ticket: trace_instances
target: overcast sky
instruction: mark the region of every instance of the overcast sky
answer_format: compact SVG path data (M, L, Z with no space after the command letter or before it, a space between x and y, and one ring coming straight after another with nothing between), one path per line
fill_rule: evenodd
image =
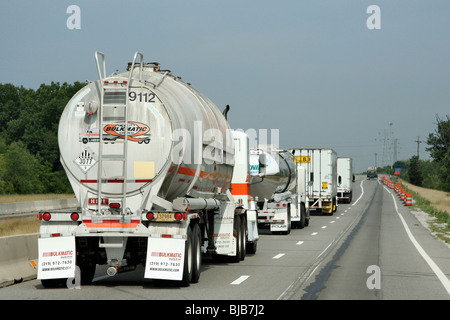
M355 172L363 171L374 164L376 152L378 166L392 163L395 138L397 142L398 160L405 160L417 153L417 138L423 141L420 145L420 158L430 158L425 149L427 136L436 129L436 114L443 118L450 112L450 0L370 0L278 0L231 0L87 1L29 1L19 0L0 2L0 82L36 89L43 83L97 80L94 52L98 50L106 53L107 73L124 70L136 51L143 52L145 62L157 61L207 96L221 109L230 104L229 121L232 128L269 130L278 128L280 147L331 147L342 157L353 157ZM66 12L71 4L80 8L79 20L74 20L73 11ZM380 15L366 11L371 4L379 7ZM368 29L367 20L370 26L379 21L381 29ZM68 20L71 27L78 21L80 29L69 29Z

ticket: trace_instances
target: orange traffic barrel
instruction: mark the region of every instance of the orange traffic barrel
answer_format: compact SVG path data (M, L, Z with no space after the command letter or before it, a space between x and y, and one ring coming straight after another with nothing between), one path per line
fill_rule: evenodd
M406 192L406 196L405 205L408 206L412 206L412 198L411 194L407 193Z

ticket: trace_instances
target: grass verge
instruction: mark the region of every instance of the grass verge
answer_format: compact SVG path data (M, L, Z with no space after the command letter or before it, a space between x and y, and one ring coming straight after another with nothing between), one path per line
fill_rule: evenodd
M404 184L403 187L407 192L411 194L414 200L412 207L413 210L421 210L429 215L435 219L428 222L430 228L435 235L440 239L449 244L450 244L450 215L447 211L443 210L436 209L436 208L431 201L423 197L419 192L410 190L407 185Z

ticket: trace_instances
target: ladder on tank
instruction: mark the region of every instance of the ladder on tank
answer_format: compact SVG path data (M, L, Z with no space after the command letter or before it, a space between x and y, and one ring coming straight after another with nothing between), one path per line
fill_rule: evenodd
M105 55L101 52L96 51L95 56L101 89L100 100L100 104L98 116L99 126L99 144L98 167L98 197L97 201L98 209L98 214L101 214L101 210L103 194L103 185L106 183L117 183L122 185L122 192L117 196L115 201L119 200L120 212L124 218L127 214L127 167L128 137L129 120L128 117L128 98L131 85L132 75L136 61L137 56L140 55L140 60L139 81L141 81L142 68L143 64L143 55L139 52L135 53L129 74L128 80L119 80L113 76L109 77L112 80L106 80L106 70ZM114 143L105 139L109 137L104 128L109 125L118 126L123 126L123 140L115 137ZM104 162L108 161L120 163L121 173L113 176L104 176ZM99 62L99 56L102 56L102 71ZM119 144L123 147L117 148ZM122 149L118 152L117 152L117 149Z

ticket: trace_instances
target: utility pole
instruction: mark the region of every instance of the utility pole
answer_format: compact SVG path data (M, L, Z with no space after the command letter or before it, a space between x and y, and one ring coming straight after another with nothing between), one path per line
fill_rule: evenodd
M417 156L419 160L419 147L420 143L424 142L420 140L420 136L418 136L418 139L414 142L417 142Z

